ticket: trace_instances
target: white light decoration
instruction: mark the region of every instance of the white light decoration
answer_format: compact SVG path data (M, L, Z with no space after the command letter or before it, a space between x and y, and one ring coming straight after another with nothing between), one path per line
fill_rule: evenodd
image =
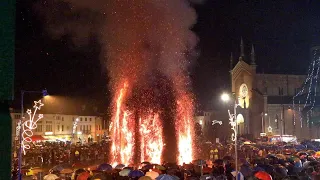
M34 107L33 105L34 110L32 114L31 108L26 111L29 117L27 120L22 123L22 142L21 146L24 154L26 154L26 150L29 149L30 149L30 144L32 141L31 137L33 136L33 130L37 128L37 122L41 119L43 118L43 114L39 114L37 118L35 119L36 112L41 109L42 106L44 106L40 99L39 101L34 101Z
M301 112L300 106L301 102L299 99L299 97L300 96L306 95L305 102L302 102L303 104L303 108L302 110L308 106L310 106L310 108L307 112L307 126L309 126L309 119L312 115L312 111L314 107L316 101L317 91L317 87L319 87L318 82L319 73L320 69L320 60L319 55L317 50L316 50L314 51L313 52L313 56L312 61L309 67L308 72L307 78L305 80L302 86L300 91L293 97L293 124L296 125L296 116L299 118L300 122L300 126L302 129L303 124L302 120L303 116ZM298 110L296 110L295 105L295 99L299 100L298 104Z
M78 119L77 117L73 125L73 134L75 134L77 125L79 121L79 117Z
M271 133L272 133L272 129L273 130L271 126L268 127L268 132Z
M19 120L16 127L16 135L15 140L19 140L20 129L21 127L21 123Z
M222 121L214 120L212 121L212 125L217 124L222 125Z
M236 134L237 136L237 128L236 130L237 123L235 118L235 114L231 114L229 109L228 111L229 117L229 121L231 122L229 122L231 126L231 130L233 130L232 136L231 137L232 141L236 141L237 139Z

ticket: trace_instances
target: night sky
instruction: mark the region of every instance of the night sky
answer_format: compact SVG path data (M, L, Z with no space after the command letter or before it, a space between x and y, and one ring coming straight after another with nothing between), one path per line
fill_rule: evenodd
M195 6L198 16L198 22L193 29L199 37L198 47L202 53L190 69L193 87L197 102L199 108L207 108L214 104L215 97L229 87L228 77L230 53L233 52L235 60L238 60L240 39L243 36L247 60L250 56L251 45L254 44L259 72L272 73L291 73L304 74L309 64L309 50L312 45L320 45L320 10L319 12L320 2L316 0L295 1L285 0L280 2L268 0L260 1L250 1L240 0L231 2L224 0L207 0L205 4ZM46 22L34 11L34 0L17 0L16 45L16 62L15 86L16 96L15 101L19 101L19 93L21 89L28 90L37 90L46 88L51 95L87 97L95 99L98 105L107 106L110 98L107 85L108 81L106 70L99 59L100 46L94 38L90 40L89 44L81 47L75 47L67 35L54 40L45 30Z

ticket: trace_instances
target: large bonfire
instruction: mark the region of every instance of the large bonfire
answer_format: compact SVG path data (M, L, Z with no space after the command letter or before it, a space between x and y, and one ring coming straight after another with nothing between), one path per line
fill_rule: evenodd
M190 29L196 22L196 14L190 2L199 2L203 0L96 0L91 1L85 0L57 0L44 3L39 5L38 12L46 12L48 28L55 38L66 35L71 37L75 45L82 46L98 39L101 46L101 59L107 66L109 78L109 83L113 99L112 104L112 121L111 132L112 144L110 156L112 162L126 164L144 161L149 161L153 163L160 163L165 154L176 154L175 160L179 163L190 162L193 157L193 100L189 88L188 68L197 40L196 36ZM52 9L61 9L58 11L52 11ZM169 147L176 150L169 151Z

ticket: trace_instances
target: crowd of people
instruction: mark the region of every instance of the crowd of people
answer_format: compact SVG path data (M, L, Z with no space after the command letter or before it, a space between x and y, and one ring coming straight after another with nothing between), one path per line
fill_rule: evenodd
M308 141L300 144L290 145L279 144L273 145L268 145L239 143L237 165L234 156L234 146L231 144L213 146L208 155L206 160L196 160L191 163L180 165L173 163L152 164L148 162L145 162L134 165L128 165L118 164L116 167L102 162L107 162L106 158L108 153L108 148L107 144L94 144L83 146L71 145L63 143L51 143L34 146L32 150L26 155L26 162L38 162L39 156L42 162L49 162L56 166L45 172L40 170L41 173L35 173L23 179L63 179L84 180L99 179L103 180L120 179L139 179L143 180L152 179L170 180L179 179L211 179L232 180L238 177L238 180L251 179L269 180L274 179L278 180L287 179L320 179L320 150L320 144ZM29 161L27 158L33 158Z

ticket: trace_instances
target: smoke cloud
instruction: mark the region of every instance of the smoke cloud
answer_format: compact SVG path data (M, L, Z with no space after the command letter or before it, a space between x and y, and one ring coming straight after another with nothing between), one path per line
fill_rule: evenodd
M75 45L80 46L86 45L92 36L98 37L102 49L101 60L105 62L111 79L110 86L115 89L118 81L125 77L134 82L143 82L143 80L155 71L161 72L170 79L174 79L176 75L186 74L187 69L191 62L187 56L193 54L193 50L197 42L197 37L190 29L196 22L196 14L191 5L193 3L200 3L204 0L107 0L47 0L36 5L36 9L44 18L47 25L46 28L53 38L59 38L65 35L69 35L72 39Z

